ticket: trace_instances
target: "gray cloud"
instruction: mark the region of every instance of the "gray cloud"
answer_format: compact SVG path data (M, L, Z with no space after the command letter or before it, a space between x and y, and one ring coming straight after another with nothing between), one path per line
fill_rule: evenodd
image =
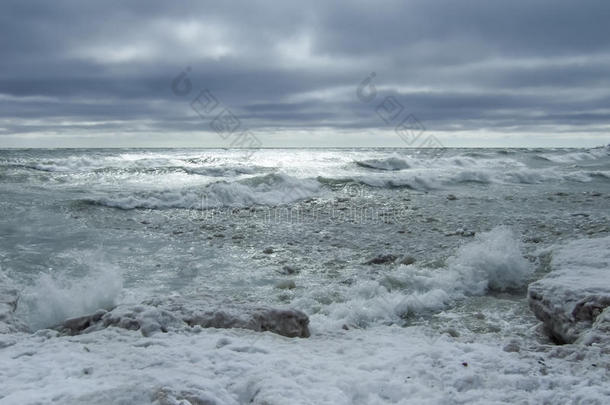
M517 136L566 132L593 134L588 142L608 143L610 87L610 3L602 1L530 1L494 2L466 1L308 2L169 2L156 0L136 2L81 2L77 1L35 2L4 1L0 7L0 141L11 136L11 145L18 144L20 134L62 135L63 147L71 134L98 134L99 146L112 145L116 133L143 134L132 139L136 145L153 145L148 133L209 133L209 127L188 106L199 90L206 88L241 119L243 126L258 131L264 143L265 131L284 133L272 142L291 144L291 131L325 128L338 131L337 146L353 144L349 131L390 131L395 123L385 124L374 110L385 97L392 96L434 132L475 131L479 133L512 132ZM356 98L356 86L374 70L377 99L366 104ZM170 92L170 83L186 66L190 66L191 94L181 97ZM494 144L481 134L480 145Z

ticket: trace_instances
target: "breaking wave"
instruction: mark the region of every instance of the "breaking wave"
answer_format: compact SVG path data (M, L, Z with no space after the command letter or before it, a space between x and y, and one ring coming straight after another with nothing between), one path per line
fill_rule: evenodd
M286 204L314 196L321 190L321 184L313 179L301 179L278 173L260 176L256 176L241 180L231 182L223 181L210 184L200 190L193 188L177 190L169 190L145 192L122 193L112 196L104 196L88 200L89 202L106 206L124 209L144 208L153 209L180 208L247 207L257 205L273 206Z
M593 148L582 150L574 151L560 150L556 152L550 152L538 154L536 156L537 158L550 161L556 163L560 163L564 164L569 163L573 163L596 160L610 156L610 145L606 146Z
M412 166L404 159L396 157L390 157L385 159L372 159L354 162L359 166L371 169L391 171L395 171L400 170L407 169Z
M454 255L447 259L445 267L436 269L421 267L414 265L401 265L376 280L362 280L345 291L346 296L327 305L319 306L319 296L337 296L339 287L335 284L325 287L325 294L317 291L307 298L300 299L296 302L297 306L313 314L312 318L331 329L344 324L359 327L366 327L372 324L404 323L411 316L432 313L443 309L457 300L470 296L480 296L492 291L509 291L523 288L533 273L533 265L523 257L521 242L509 227L500 226L479 235L473 241L462 246Z
M91 260L86 264L88 268L86 274L79 278L72 278L63 273L55 274L42 274L37 280L34 285L27 288L21 293L17 311L17 315L27 323L32 330L54 326L69 318L91 313L99 309L109 309L116 304L123 287L123 280L120 270L109 263Z

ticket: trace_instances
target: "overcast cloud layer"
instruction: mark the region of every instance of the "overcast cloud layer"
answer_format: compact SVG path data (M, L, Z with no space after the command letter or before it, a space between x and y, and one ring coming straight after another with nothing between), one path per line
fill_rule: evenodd
M250 129L265 146L408 146L393 130L410 113L445 146L592 146L610 143L610 1L517 0L509 1L401 1L333 2L219 1L211 2L123 1L2 1L0 12L0 146L228 146L227 141L209 126L214 114L227 107L240 121L240 130ZM210 116L200 117L189 104L205 88L220 103ZM389 96L402 105L396 118L386 123L376 109ZM190 93L184 81L172 92L172 80L189 66ZM375 94L359 85L374 71Z

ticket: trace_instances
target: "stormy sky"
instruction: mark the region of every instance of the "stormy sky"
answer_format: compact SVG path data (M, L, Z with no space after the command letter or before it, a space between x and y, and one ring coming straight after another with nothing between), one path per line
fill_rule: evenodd
M595 146L610 142L610 1L519 0L505 1L442 0L364 1L131 1L4 1L0 5L0 147L230 146L233 134L253 134L262 146L421 146L415 140L431 135L443 146ZM401 125L410 134L400 137L395 129Z

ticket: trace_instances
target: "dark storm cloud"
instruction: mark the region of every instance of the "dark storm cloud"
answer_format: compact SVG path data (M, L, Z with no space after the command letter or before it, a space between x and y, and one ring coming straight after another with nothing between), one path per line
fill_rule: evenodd
M416 1L290 2L173 2L160 1L118 2L43 1L37 2L5 1L0 7L0 135L65 131L134 132L192 132L209 130L188 105L200 89L207 88L250 128L334 128L338 130L371 130L384 127L374 109L386 96L392 96L424 122L429 130L507 130L518 127L530 132L572 129L576 132L598 132L608 125L610 90L610 3L603 1ZM369 105L356 98L357 85L373 70L378 97ZM170 81L188 65L193 92L182 98L170 92Z

